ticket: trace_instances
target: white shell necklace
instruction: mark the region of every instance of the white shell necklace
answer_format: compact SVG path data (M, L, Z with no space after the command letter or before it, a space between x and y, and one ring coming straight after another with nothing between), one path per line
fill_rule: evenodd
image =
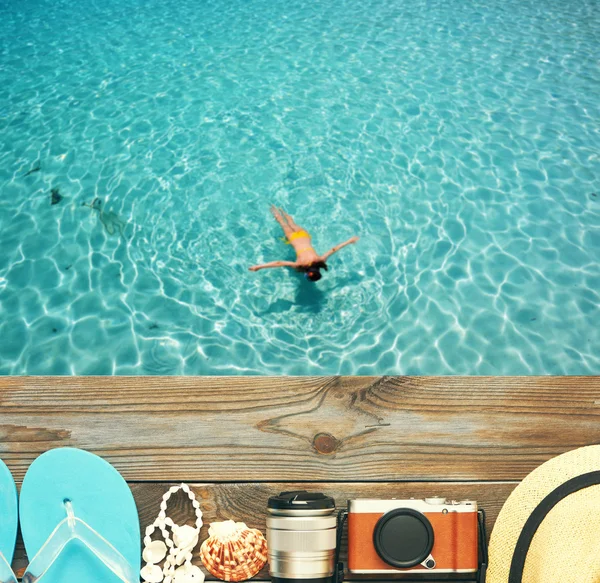
M146 528L144 540L144 548L142 556L145 564L140 573L144 583L203 583L205 578L200 568L192 564L192 552L198 542L202 521L202 513L195 495L185 483L178 486L173 486L164 494L160 507L160 511L154 523ZM196 517L195 527L187 525L180 526L176 524L166 514L168 499L180 490L187 494L192 504ZM164 540L152 540L152 535L158 527ZM162 570L158 564L165 559ZM172 533L172 539L169 533L169 527Z

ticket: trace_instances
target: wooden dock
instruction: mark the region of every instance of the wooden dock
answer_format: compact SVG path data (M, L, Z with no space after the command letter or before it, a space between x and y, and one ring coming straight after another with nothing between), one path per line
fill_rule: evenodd
M73 446L92 451L112 463L130 483L138 506L142 529L155 518L162 493L175 482L189 482L200 497L205 521L201 541L210 522L232 518L264 531L267 497L282 490L310 488L333 496L341 508L352 497L392 498L438 496L477 500L487 513L489 532L505 499L519 480L540 464L558 454L585 445L600 443L600 377L75 377L0 377L0 455L19 484L29 464L40 454L54 447ZM21 573L27 560L20 541L13 566ZM266 568L256 579L269 579Z

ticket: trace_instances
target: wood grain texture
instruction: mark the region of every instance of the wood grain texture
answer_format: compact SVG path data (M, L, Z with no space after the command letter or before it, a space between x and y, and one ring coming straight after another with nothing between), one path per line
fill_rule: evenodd
M567 450L600 441L600 377L322 377L198 377L9 377L0 379L0 455L20 481L32 460L47 449L67 445L87 449L105 457L130 481L280 481L295 480L356 481L439 480L518 480L544 461Z
M20 481L33 458L50 448L69 445L87 449L104 457L131 481L296 481L519 480L545 460L575 447L600 442L600 377L331 377L8 377L0 379L0 455Z
M201 533L201 541L205 540L210 522L232 519L243 522L266 533L266 512L268 497L284 490L306 489L313 491L322 491L335 498L338 508L344 508L348 499L371 497L384 499L395 498L420 498L437 495L459 500L469 499L475 500L486 510L488 535L503 503L517 483L429 483L315 483L223 484L197 484L191 485L201 503L204 523ZM153 522L159 510L159 505L163 495L172 484L164 483L136 483L131 486L138 508L142 533L148 524ZM180 493L173 497L168 509L168 513L178 524L193 523L189 501ZM14 563L15 568L22 573L27 563L22 543L19 543ZM266 567L256 578L269 579ZM342 557L346 558L346 542L344 537ZM197 550L194 561L201 566Z
M542 462L569 449L600 442L600 379L596 377L521 377L517 378L455 377L268 377L10 377L0 378L0 454L19 482L34 457L53 447L76 446L95 452L111 462L131 483L143 528L155 518L162 495L172 482L202 482L193 486L201 498L206 522L234 518L264 531L267 497L282 490L300 488L325 491L335 497L341 507L348 498L364 497L387 498L421 497L437 494L457 499L475 499L487 510L489 531L502 504L519 480ZM18 570L24 570L26 559L21 542L14 562ZM183 504L172 507L171 516L181 520L186 513ZM264 569L258 578L265 581L269 575Z

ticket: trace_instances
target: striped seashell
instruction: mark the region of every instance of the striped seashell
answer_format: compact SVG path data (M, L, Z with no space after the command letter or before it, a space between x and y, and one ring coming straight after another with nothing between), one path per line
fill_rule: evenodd
M202 562L208 571L220 580L236 582L244 581L253 577L263 568L267 560L267 542L260 530L248 528L245 523L239 523L229 520L224 522L211 523L209 530L209 537L201 546L200 553Z

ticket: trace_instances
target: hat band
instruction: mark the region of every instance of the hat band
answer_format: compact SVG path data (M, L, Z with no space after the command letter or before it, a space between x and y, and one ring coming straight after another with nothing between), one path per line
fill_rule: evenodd
M527 555L533 538L536 532L546 516L559 502L568 496L578 491L588 487L600 484L600 471L595 471L580 475L562 484L545 497L538 505L530 515L525 524L520 534L514 551L509 574L508 583L521 583Z

